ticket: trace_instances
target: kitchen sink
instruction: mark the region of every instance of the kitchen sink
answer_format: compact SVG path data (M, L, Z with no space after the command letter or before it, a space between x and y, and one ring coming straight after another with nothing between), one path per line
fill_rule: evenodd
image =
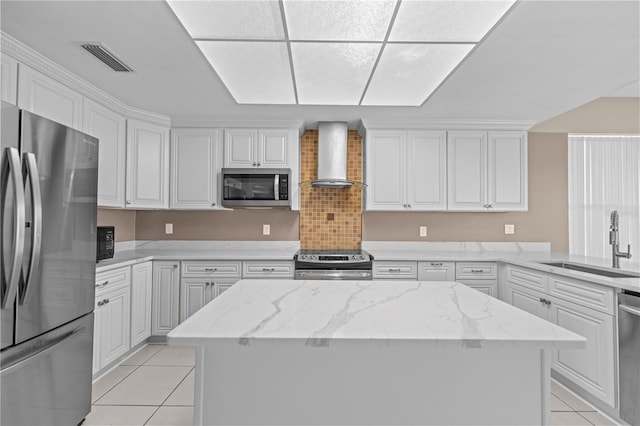
M640 274L624 272L620 272L595 268L584 265L572 263L564 262L540 262L540 263L551 266L593 274L603 276L614 278L640 278Z

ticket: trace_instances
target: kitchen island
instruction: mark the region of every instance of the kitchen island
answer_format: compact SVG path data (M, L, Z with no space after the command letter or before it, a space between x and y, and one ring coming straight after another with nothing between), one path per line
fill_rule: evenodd
M546 424L549 409L551 348L583 348L584 338L456 282L243 280L182 323L167 336L169 345L196 346L195 424Z

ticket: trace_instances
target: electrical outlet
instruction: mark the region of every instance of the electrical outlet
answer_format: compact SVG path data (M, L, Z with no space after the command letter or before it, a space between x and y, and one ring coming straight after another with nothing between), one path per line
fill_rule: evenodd
M270 235L270 224L263 224L263 235Z
M173 224L171 223L166 223L165 226L165 234L173 234Z
M505 235L510 235L515 234L515 225L513 224L505 224L504 227L504 231Z
M427 237L427 226L420 226L419 229L419 233L420 237Z

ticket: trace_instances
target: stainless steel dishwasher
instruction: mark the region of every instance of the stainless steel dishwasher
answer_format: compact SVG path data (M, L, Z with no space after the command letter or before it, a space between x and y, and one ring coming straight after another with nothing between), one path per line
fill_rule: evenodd
M640 426L640 293L630 291L626 291L618 295L619 353L619 361L620 378L619 382L620 392L620 417L633 426Z

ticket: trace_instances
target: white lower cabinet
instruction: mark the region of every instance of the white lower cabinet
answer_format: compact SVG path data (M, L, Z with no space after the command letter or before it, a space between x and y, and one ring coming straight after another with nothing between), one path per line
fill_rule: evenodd
M152 318L151 322L152 330L152 335L156 336L161 335L166 335L179 324L179 297L180 261L153 261L153 267Z
M216 295L213 281L209 278L182 278L181 283L181 298L180 321L182 322L192 315L213 299Z
M93 375L123 355L127 353L130 347L130 267L126 267L96 275L96 298L94 316L94 340Z
M615 399L616 380L615 369L615 352L616 344L614 306L609 301L613 299L613 289L582 281L507 265L505 284L505 302L587 338L586 348L553 350L553 370L570 380L590 394L612 407L616 406Z
M456 262L455 281L459 282L493 297L498 297L498 271L497 263L493 262Z
M146 340L151 335L152 301L152 277L153 273L152 262L146 262L132 266L131 303L131 346L132 348Z
M374 261L372 275L374 280L382 280L386 279L391 280L405 279L410 280L416 280L418 276L417 271L417 262L407 261Z
M428 262L418 262L418 281L455 281L455 262L426 261Z

